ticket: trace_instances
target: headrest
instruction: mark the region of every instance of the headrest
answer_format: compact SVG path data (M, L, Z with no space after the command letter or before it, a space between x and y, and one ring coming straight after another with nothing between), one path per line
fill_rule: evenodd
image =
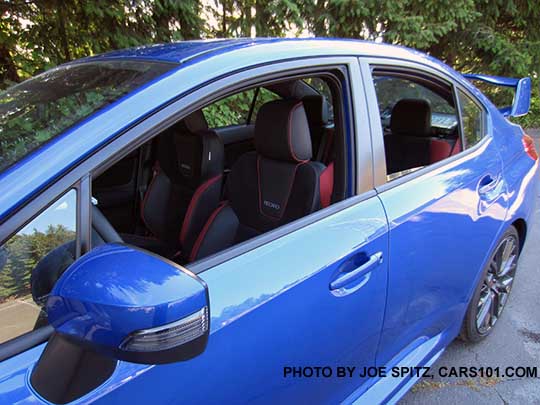
M223 173L224 159L224 147L221 139L213 130L203 129L192 132L187 129L187 124L183 121L170 128L159 137L158 146L158 159L160 167L174 183L179 183L194 188L210 178Z
M302 100L309 124L312 126L326 126L328 123L330 113L329 112L329 105L327 100L325 96L319 95L310 95L302 98Z
M284 161L299 162L312 159L312 147L309 127L306 114L302 102L297 100L276 100L265 104L258 110L255 126L255 145L257 153L271 159Z
M185 133L177 136L175 144L178 163L178 170L183 183L196 187L201 183L219 174L223 174L224 166L224 146L222 141L218 134L211 130L200 130L194 133Z
M392 134L399 135L423 137L431 136L431 107L428 101L421 99L401 99L393 108L390 121L390 126Z
M202 110L198 110L185 117L182 121L185 126L187 130L193 133L197 131L204 130L208 130L208 125L203 113Z

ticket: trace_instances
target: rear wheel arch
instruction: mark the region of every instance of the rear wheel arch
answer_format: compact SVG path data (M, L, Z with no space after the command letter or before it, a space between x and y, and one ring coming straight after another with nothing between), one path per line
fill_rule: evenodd
M514 221L511 225L515 227L518 233L519 239L519 244L520 252L522 249L526 238L527 230L527 225L524 219L520 218Z

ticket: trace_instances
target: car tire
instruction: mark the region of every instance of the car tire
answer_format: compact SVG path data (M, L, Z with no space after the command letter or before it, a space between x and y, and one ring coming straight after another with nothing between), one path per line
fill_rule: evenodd
M460 333L460 339L469 342L478 342L490 334L501 315L507 302L515 277L520 251L520 245L519 234L514 226L510 226L500 238L483 271L482 275L467 309Z

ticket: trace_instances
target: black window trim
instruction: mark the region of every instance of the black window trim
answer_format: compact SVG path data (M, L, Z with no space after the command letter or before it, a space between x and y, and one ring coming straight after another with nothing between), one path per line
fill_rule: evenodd
M458 110L459 124L459 130L461 138L462 146L464 151L472 148L481 141L488 136L487 125L487 113L485 107L473 96L459 88L454 87L454 91ZM466 97L475 105L477 106L480 111L482 115L481 120L481 127L482 139L475 144L471 147L467 147L464 130L463 116L462 114L461 101L459 95L460 92Z
M261 87L259 86L257 87L256 87L252 101L250 107L246 121L245 125L250 125L254 110L257 98L258 98L260 91Z

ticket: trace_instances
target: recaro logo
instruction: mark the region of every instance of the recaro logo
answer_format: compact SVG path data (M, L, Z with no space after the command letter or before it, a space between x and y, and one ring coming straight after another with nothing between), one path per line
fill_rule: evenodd
M280 209L280 204L275 203L267 200L264 200L263 203L265 206L273 209L278 210Z

